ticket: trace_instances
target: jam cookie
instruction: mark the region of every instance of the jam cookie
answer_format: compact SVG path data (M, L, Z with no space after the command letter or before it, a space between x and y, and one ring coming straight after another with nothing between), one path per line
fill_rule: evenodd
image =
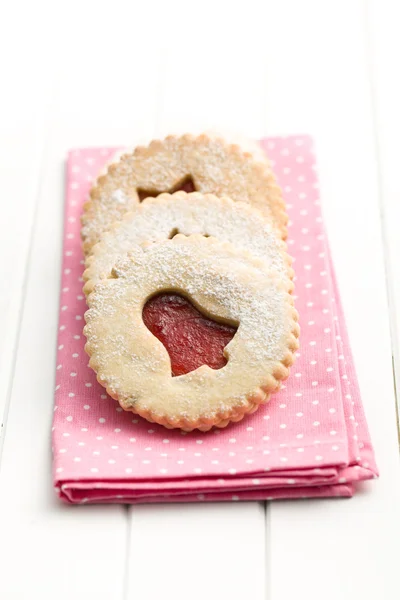
M234 200L249 203L260 209L268 218L281 237L286 237L287 216L281 190L277 184L268 161L242 149L237 145L227 143L221 139L203 134L197 137L189 135L177 136L170 136L161 141L156 139L146 147L138 147L131 153L123 155L120 160L111 164L108 169L107 174L100 176L91 191L89 201L85 203L82 218L82 236L85 255L90 254L92 247L110 227L116 221L121 220L125 213L133 210L147 197L156 196L163 192L171 193L182 189L187 192L196 191L230 197Z
M245 203L232 201L228 198L219 198L211 194L203 194L196 192L190 194L180 191L173 194L162 194L156 198L149 198L134 211L126 214L122 220L114 224L108 232L104 233L101 241L92 248L92 253L86 260L86 269L83 276L85 282L84 291L87 296L98 281L109 276L113 267L119 259L142 243L171 238L178 233L188 235L197 233L214 237L222 241L227 241L250 251L253 255L262 259L266 268L275 273L286 282L289 290L293 290L291 260L286 251L286 245L281 239L277 238L270 225L258 210Z
M147 245L121 260L114 268L110 279L100 281L88 298L89 309L85 316L86 351L90 357L90 366L96 371L98 380L124 409L138 414L151 422L157 422L169 428L180 428L187 431L198 429L206 431L213 426L224 427L231 421L240 421L246 413L254 412L260 404L268 400L270 393L277 391L281 381L287 378L298 344L299 328L292 298L278 278L264 269L263 262L251 256L247 251L235 249L232 245L199 235L187 237L179 234L172 239ZM184 375L172 377L170 357L162 342L148 330L143 320L143 308L149 298L170 291L189 298L201 313L227 326L237 328L236 334L223 351L228 362L223 368L214 369L204 365ZM181 339L181 347L196 345L196 339Z

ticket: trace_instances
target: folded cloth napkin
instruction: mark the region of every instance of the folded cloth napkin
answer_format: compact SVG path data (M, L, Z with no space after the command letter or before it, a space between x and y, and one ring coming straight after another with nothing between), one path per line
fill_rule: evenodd
M67 191L53 437L54 486L60 497L70 503L118 502L123 503L217 501L336 496L352 497L356 482L377 477L377 470L359 393L341 305L323 227L311 139L305 136L263 139L262 144L271 159L286 200L290 219L288 248L295 260L296 280L296 306L300 314L301 348L289 379L280 392L272 396L269 403L239 423L205 433L168 430L121 409L97 382L95 374L88 366L82 330L86 305L82 289L83 259L80 238L80 214L92 180L117 149L104 148L72 150L69 154L67 169Z

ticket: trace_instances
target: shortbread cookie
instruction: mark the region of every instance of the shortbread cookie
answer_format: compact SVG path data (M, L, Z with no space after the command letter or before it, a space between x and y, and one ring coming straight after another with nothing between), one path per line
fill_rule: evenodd
M85 316L87 323L84 330L87 339L86 350L90 357L90 366L96 371L98 380L124 409L138 414L150 421L172 428L209 430L212 426L224 427L231 421L238 421L269 399L270 393L278 390L281 381L287 378L298 344L299 329L293 299L276 276L265 271L263 262L243 250L236 250L232 245L199 235L189 236L177 235L172 240L148 245L121 260L112 271L112 277L97 284L88 299L89 309ZM189 373L174 378L171 374L171 362L166 348L149 330L143 322L142 313L146 301L154 295L172 291L189 298L203 314L227 325L238 327L235 335L224 351L228 362L223 368L216 370L204 365Z
M85 281L84 292L88 295L98 281L109 276L112 268L119 259L136 246L146 242L171 238L178 233L186 235L198 233L215 237L222 241L232 242L236 247L242 247L248 250L255 256L263 259L266 268L275 273L285 281L291 292L293 285L291 279L293 272L290 266L291 261L286 251L286 244L276 236L270 225L259 211L247 204L233 201L227 198L218 198L212 194L188 193L182 191L171 194L162 194L156 198L150 198L138 206L137 210L126 214L122 220L114 224L109 231L104 234L101 241L92 248L92 253L86 260L86 269L83 276Z
M85 204L82 219L82 237L85 254L89 254L92 247L110 227L116 221L121 220L124 214L135 209L146 197L158 195L163 192L171 193L180 189L231 197L235 201L240 201L252 204L264 213L282 237L286 236L287 217L281 192L267 160L261 159L250 152L245 152L237 145L231 145L220 139L203 134L197 137L189 135L168 137L162 141L158 140L152 142L146 147L137 147L133 153L123 155L119 161L110 165L106 175L99 177L90 194L90 200Z

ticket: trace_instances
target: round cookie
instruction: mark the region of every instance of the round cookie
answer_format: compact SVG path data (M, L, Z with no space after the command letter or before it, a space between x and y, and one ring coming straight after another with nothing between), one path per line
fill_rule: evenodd
M172 239L145 246L120 261L113 270L111 278L98 283L88 299L89 309L86 313L85 334L87 338L86 350L90 357L90 366L96 371L98 380L124 409L170 428L209 430L212 426L224 427L231 421L238 421L268 400L271 393L278 390L281 381L287 378L298 344L299 328L292 298L278 278L263 269L263 263L243 250L236 250L232 245L199 235L187 237L179 234ZM228 363L217 371L204 365L189 373L175 377L171 377L171 362L166 348L145 326L142 316L143 307L149 298L164 291L173 291L188 297L202 313L220 322L238 327L235 335L224 350Z
M286 251L286 244L276 236L271 227L260 212L247 204L233 201L228 198L219 198L211 194L189 193L181 191L172 194L162 194L155 198L149 198L134 211L126 214L122 220L114 224L110 230L104 234L101 241L92 248L92 253L86 260L86 269L83 276L85 282L84 291L86 295L90 293L98 281L109 276L115 263L128 252L141 243L171 238L178 233L188 235L197 233L214 237L232 243L237 247L242 247L263 260L265 267L276 274L286 282L289 290L293 289L292 277L293 271L290 266L291 260Z
M99 177L91 190L89 202L85 203L82 218L82 238L85 255L90 254L92 247L110 227L116 221L121 220L125 213L134 210L147 196L155 196L163 192L171 193L180 189L210 193L220 196L229 196L232 200L249 203L260 209L267 217L282 238L286 237L287 216L281 191L276 181L268 161L254 153L244 151L237 145L227 143L221 139L203 134L197 137L189 135L170 136L161 141L156 139L146 147L137 147L133 152L123 155L120 159L109 166L106 174Z

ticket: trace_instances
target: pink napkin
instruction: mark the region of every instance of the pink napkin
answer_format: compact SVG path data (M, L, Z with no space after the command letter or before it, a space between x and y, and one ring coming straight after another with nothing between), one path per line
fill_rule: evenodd
M71 151L68 158L64 248L53 433L54 485L59 497L71 503L110 502L126 503L214 501L336 496L352 496L356 482L377 477L377 470L361 402L341 305L323 227L311 139L304 136L264 139L262 143L272 161L287 202L290 217L289 252L295 257L297 308L300 314L301 348L288 381L269 403L239 423L205 433L172 431L145 421L131 413L124 412L97 382L84 351L85 340L82 331L86 306L82 288L83 261L80 238L80 214L91 183L115 149L80 149Z

